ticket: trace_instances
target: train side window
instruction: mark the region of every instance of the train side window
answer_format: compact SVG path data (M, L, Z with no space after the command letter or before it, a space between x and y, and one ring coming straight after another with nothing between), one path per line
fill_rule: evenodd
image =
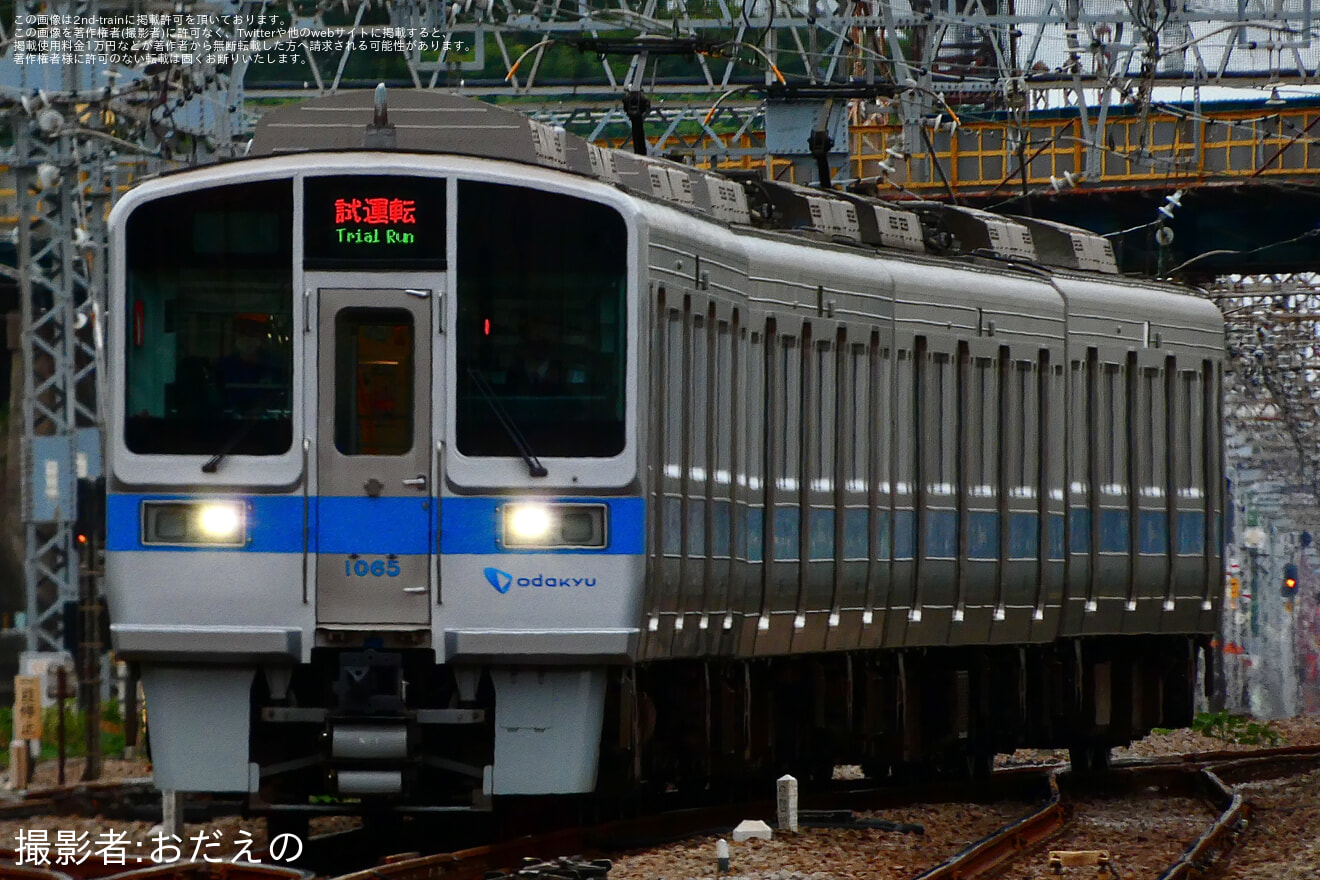
M1170 382L1171 411L1166 452L1170 466L1169 479L1169 490L1173 498L1190 498L1191 479L1188 467L1200 436L1199 428L1193 428L1190 421L1190 403L1186 372L1176 371L1171 364L1167 374Z
M769 367L764 334L753 331L745 341L746 360L744 372L746 392L741 403L744 418L745 462L745 476L743 482L747 492L748 503L742 531L744 555L748 562L759 563L763 560L765 487L767 423L767 372Z
M1003 390L1003 407L1005 414L1003 425L1003 478L1007 497L1029 497L1026 470L1027 456L1032 444L1027 442L1028 431L1026 378L1023 374L1022 364L1017 361L1009 361L999 367Z
M771 355L773 366L768 397L772 400L773 444L771 458L774 463L775 480L774 511L767 510L773 542L773 560L778 561L797 561L800 556L800 496L802 420L803 413L801 383L802 359L798 340L792 336L771 336L778 343Z
M967 428L969 435L969 472L967 476L968 493L971 497L992 498L997 495L998 472L997 449L998 443L999 391L995 378L995 362L993 358L979 357L974 359L968 397Z
M895 466L894 481L895 494L904 495L913 491L915 445L913 436L916 422L914 408L914 383L913 354L908 351L898 351L895 367L895 396L892 409L892 423L894 427Z
M890 427L893 423L891 383L891 349L880 348L873 343L870 353L873 390L871 401L870 416L876 426L872 432L872 452L875 463L874 475L880 493L887 494L892 490L891 457L893 449L893 434Z
M686 449L687 504L688 508L687 533L688 537L687 556L700 557L705 555L706 482L709 478L707 455L708 423L708 332L706 318L698 313L690 316L689 328L687 381L684 387L689 397L688 405L683 408L688 434Z
M814 363L810 369L811 385L810 393L814 424L806 437L811 465L810 490L815 493L834 491L837 426L835 419L835 409L838 393L835 352L830 340L819 340L814 347ZM829 560L835 557L834 537L835 513L832 503L829 508L814 506L808 514L809 558L813 560Z
M870 479L868 459L872 445L875 441L873 427L876 422L872 417L871 376L867 347L862 345L853 345L848 348L849 356L846 368L848 372L847 381L851 394L851 405L845 405L844 418L849 420L848 426L851 436L847 472L846 489L850 492L868 492Z
M1192 439L1187 444L1187 454L1184 458L1184 473L1179 482L1179 486L1186 489L1189 498L1204 498L1204 439L1206 435L1206 426L1202 392L1199 375L1193 371L1188 371L1181 374L1181 396L1189 414L1189 424L1185 436Z
M955 391L956 373L954 362L947 353L935 353L932 357L930 412L933 419L932 437L935 441L935 456L929 476L928 490L933 494L952 495L957 477L957 443L955 434L957 426L957 400Z
M1090 393L1092 389L1090 376L1087 369L1087 361L1073 360L1071 366L1071 408L1069 430L1070 445L1069 456L1069 488L1073 494L1087 494L1090 490L1090 439L1095 433L1091 424Z
M660 427L664 435L664 459L666 476L676 479L682 478L682 445L683 441L681 415L683 411L684 329L682 312L676 309L670 309L665 320L665 345L664 358L666 378L664 390L666 405L663 411L677 415L672 419L667 419Z
M779 436L778 487L782 492L795 493L799 490L799 475L801 459L801 364L797 340L792 337L779 336L780 352L778 376L777 432ZM781 494L777 500L782 503L789 500Z
M414 389L414 327L412 314L402 309L348 308L337 313L335 323L335 441L337 449L345 455L398 455L410 452L413 446L415 398Z
M1176 401L1172 400L1166 385L1166 381L1173 381L1174 375L1167 375L1164 369L1150 370L1152 377L1151 399L1152 421L1150 434L1152 469L1152 479L1151 486L1155 488L1158 497L1162 498L1166 496L1168 482L1170 477L1167 453L1169 419L1173 417L1173 410L1176 406Z
M1127 494L1127 435L1128 412L1124 368L1117 364L1107 363L1100 366L1102 372L1099 383L1100 397L1098 409L1099 422L1095 435L1097 447L1101 453L1099 463L1102 494L1122 496Z
M1061 437L1055 428L1063 424L1066 411L1066 380L1065 369L1062 364L1049 365L1048 392L1048 405L1045 417L1047 423L1042 432L1047 449L1051 450L1047 463L1047 471L1050 498L1063 501L1066 497L1065 489L1067 480L1064 456L1066 445L1066 437Z
M837 428L835 418L838 385L834 349L829 341L819 341L815 347L815 366L813 378L813 392L815 408L815 431L810 439L815 448L812 489L816 491L833 491L834 483L836 439Z
M728 558L731 552L731 504L729 499L731 488L733 407L732 396L735 373L733 366L732 334L728 322L719 320L716 327L714 364L712 374L711 420L714 427L714 457L711 463L712 472L709 476L712 482L715 498L712 509L712 544L709 554L715 558Z
M1039 474L1040 410L1041 405L1039 384L1037 380L1037 366L1031 361L1017 361L1014 372L1015 392L1021 402L1021 424L1019 436L1021 440L1019 471L1015 476L1014 486L1019 498L1037 498Z
M848 445L844 469L845 489L850 494L869 493L871 476L869 470L872 445L876 441L873 426L878 422L871 417L871 374L867 347L863 345L848 346L848 356L844 368L850 402L842 400L841 427L846 433ZM869 507L858 506L855 498L849 500L845 514L843 555L845 559L863 560L868 558L869 550L868 540L870 516Z
M891 381L893 366L891 348L882 348L873 340L870 356L874 390L871 413L876 427L872 434L874 442L872 448L874 473L880 495L879 509L875 511L875 558L885 560L892 558L891 505L894 475L892 457L894 453L895 436L894 431L893 391Z
M1142 497L1157 498L1163 495L1163 469L1159 451L1165 438L1164 411L1162 404L1162 384L1160 380L1160 371L1154 368L1142 368L1139 379L1135 437L1137 444L1138 485L1136 489Z

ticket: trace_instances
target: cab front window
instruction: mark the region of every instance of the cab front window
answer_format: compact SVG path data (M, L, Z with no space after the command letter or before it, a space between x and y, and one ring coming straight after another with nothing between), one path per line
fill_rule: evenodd
M520 454L500 413L520 431L534 455L560 457L610 457L622 453L625 441L626 300L627 233L623 218L614 208L578 198L515 186L465 181L458 184L457 353L456 444L463 455L506 457Z
M193 193L157 199L137 207L127 220L125 351L125 445L137 454L199 454L278 455L292 448L292 184L287 180L232 185L208 191L203 199Z

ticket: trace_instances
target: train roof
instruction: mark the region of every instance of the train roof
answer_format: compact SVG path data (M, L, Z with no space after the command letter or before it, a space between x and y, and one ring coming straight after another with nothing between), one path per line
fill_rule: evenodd
M1009 217L943 203L886 201L856 193L812 188L765 180L755 173L706 171L663 159L599 147L561 129L542 124L514 110L442 92L378 88L374 91L352 91L273 109L261 117L248 155L252 157L331 151L384 151L455 154L535 165L591 177L653 199L727 223L786 230L842 243L946 256L977 254L1068 269L1117 274L1118 268L1110 242L1089 231L1047 221Z

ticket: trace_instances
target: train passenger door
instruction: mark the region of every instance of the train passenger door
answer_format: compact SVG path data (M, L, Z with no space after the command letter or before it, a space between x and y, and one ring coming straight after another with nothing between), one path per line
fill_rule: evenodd
M315 519L317 621L321 624L355 626L424 626L429 624L434 514L431 444L431 291L412 289L320 289L319 298L317 373L318 420L315 453L319 491Z

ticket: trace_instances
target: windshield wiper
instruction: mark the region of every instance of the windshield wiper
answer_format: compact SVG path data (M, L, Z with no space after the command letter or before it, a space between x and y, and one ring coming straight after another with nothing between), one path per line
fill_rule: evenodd
M228 455L252 432L259 420L253 419L245 423L230 439L224 446L202 465L201 469L204 473L211 474L216 472L221 461Z
M211 474L217 472L219 464L241 443L248 437L259 423L268 420L264 419L253 418L245 421L241 428L209 459L203 464L201 469L204 473ZM266 389L249 409L254 410L263 405L272 398L282 394L286 389L282 387Z
M530 477L544 477L548 475L548 471L533 452L521 432L495 396L484 376L475 368L469 367L468 373L478 391L489 406L529 469Z

